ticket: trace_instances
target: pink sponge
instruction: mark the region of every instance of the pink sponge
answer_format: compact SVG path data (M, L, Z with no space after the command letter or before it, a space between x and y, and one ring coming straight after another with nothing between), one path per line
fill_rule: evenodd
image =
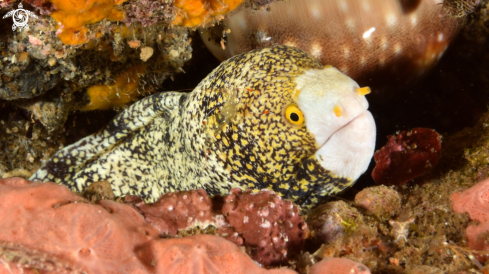
M130 206L110 201L101 201L99 205L88 204L84 199L72 193L65 187L50 183L32 183L19 178L0 180L0 259L13 262L9 264L0 264L0 273L20 273L23 268L34 268L42 272L99 273L296 273L291 270L264 270L255 263L234 244L220 237L207 235L201 235L180 239L160 240L158 230L147 222Z
M310 270L309 274L368 274L372 273L365 265L343 258L325 258L314 265Z
M451 197L453 210L457 213L467 212L469 215L471 220L478 221L480 225L471 225L467 227L466 234L469 241L468 246L475 250L489 250L489 244L484 241L484 239L478 239L479 235L484 232L489 231L489 179L487 179L460 193L454 193Z
M18 178L1 180L0 189L0 240L19 244L29 249L33 249L55 258L74 269L82 269L89 272L104 270L108 272L121 272L144 273L150 265L148 257L151 252L147 242L158 238L158 230L146 223L141 216L129 206L123 206L113 201L103 201L98 205L89 204L81 197L72 193L65 187L50 183L34 183L30 184L26 181Z

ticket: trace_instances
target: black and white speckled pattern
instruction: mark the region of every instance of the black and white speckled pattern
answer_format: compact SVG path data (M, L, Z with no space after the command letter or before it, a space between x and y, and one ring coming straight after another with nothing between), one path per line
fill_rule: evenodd
M224 62L209 75L189 94L173 92L159 93L140 100L121 113L103 130L59 151L33 175L32 180L51 181L69 186L73 191L81 191L92 182L106 180L110 182L116 195L120 196L130 194L142 196L147 202L154 202L163 192L203 188L210 194L226 194L234 187L258 189L268 188L280 193L284 198L291 199L302 205L314 205L323 197L340 191L351 184L351 180L338 178L320 166L313 156L316 150L315 140L304 126L291 126L283 115L284 108L294 102L293 97L295 90L294 79L309 69L322 67L317 61L300 50L284 46L276 46L271 48L256 50L234 57Z

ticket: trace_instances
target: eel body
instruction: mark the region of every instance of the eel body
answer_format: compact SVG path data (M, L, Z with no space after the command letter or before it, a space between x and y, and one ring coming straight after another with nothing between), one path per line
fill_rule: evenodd
M237 55L224 62L205 78L191 93L163 92L145 98L135 103L119 114L102 130L60 150L32 176L30 180L49 181L66 185L74 191L81 192L92 182L109 181L116 196L139 195L149 202L155 202L162 193L203 188L211 195L226 194L234 187L257 190L268 188L303 206L314 206L323 198L347 188L366 170L373 154L375 141L375 124L365 97L370 88L360 88L352 79L330 66L323 66L312 57L296 48L281 45Z

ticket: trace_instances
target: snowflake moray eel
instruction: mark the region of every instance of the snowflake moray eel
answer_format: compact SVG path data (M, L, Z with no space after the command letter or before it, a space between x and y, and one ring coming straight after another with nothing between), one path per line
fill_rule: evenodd
M357 83L331 66L323 66L312 57L297 48L285 46L274 46L237 55L224 62L208 75L191 93L175 92L162 92L145 98L135 103L119 114L102 130L60 150L32 176L31 180L63 184L79 193L92 183L106 180L110 183L116 196L139 195L147 202L154 202L165 192L203 188L211 195L226 194L234 187L257 190L268 188L302 206L309 207L316 205L325 197L337 193L350 186L367 169L374 151L376 128L365 97L370 91L369 87L360 88Z

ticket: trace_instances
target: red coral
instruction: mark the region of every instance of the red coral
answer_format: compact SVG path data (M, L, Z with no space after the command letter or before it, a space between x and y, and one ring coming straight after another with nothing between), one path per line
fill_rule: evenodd
M280 196L271 191L263 190L255 194L248 191L244 193L239 189L233 189L229 195L225 197L225 203L222 210L230 225L243 237L245 246L252 248L252 258L265 265L279 264L285 262L290 256L289 252L300 252L304 247L304 243L307 225L299 215L299 209L289 201L283 201Z
M489 244L485 239L485 237L478 237L483 233L489 231L489 178L464 191L459 193L455 193L451 196L451 200L453 209L456 213L460 213L467 212L469 215L471 220L478 221L480 225L471 225L466 228L466 235L468 239L468 245L471 249L478 250L489 250Z
M441 155L441 137L434 129L420 128L415 128L408 131L403 131L396 135L388 135L388 143L374 154L376 165L372 173L372 177L376 183L387 185L402 185L420 176L428 171L436 165Z
M145 217L146 221L156 226L159 230L162 236L168 234L173 236L177 235L178 230L194 226L199 226L203 228L210 224L215 224L215 219L212 210L212 202L204 190L200 189L195 191L183 191L163 194L158 201L152 204L147 204L140 202L135 205Z
M177 192L164 194L157 202L148 205L141 201L133 202L141 214L145 216L146 221L157 227L162 235L168 234L175 236L180 229L186 229L193 226L204 228L211 224L217 228L216 233L222 236L238 245L244 245L251 254L253 259L264 265L275 265L286 262L291 256L303 250L307 225L299 215L299 209L290 202L281 200L280 196L271 191L263 190L257 193L243 192L239 189L232 189L231 194L224 197L224 203L217 199L211 200L203 190ZM290 250L293 254L288 254Z

